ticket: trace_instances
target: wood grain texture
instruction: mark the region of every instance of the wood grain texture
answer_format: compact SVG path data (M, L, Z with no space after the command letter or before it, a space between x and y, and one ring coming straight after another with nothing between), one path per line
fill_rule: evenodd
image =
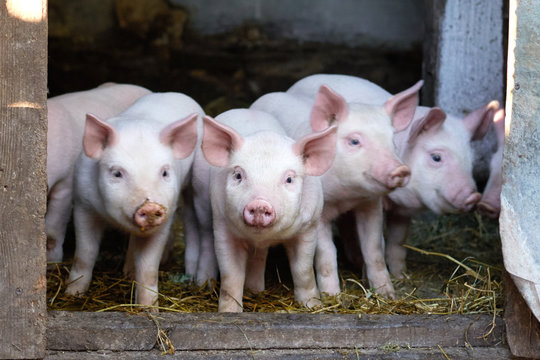
M423 77L425 82L422 92L422 104L428 106L438 106L451 115L462 116L492 100L503 100L504 93L503 14L503 0L425 0L426 27L424 44Z
M199 360L228 360L232 359L239 360L271 360L278 359L301 360L330 360L339 359L362 360L383 360L406 359L415 360L419 359L486 360L494 360L511 359L510 353L507 348L498 346L494 347L467 349L462 347L420 348L409 349L403 348L390 350L382 348L376 349L352 348L354 349L322 349L278 350L274 349L268 350L246 350L178 351L171 355L161 355L159 350L140 352L117 352L109 351L87 352L71 352L49 351L45 360L95 360L100 359L131 360L137 359L154 360L176 360L180 359Z
M23 2L5 1L0 2L0 263L0 358L42 358L45 354L46 298L44 213L46 205L46 113L47 65L47 37L46 0L25 2L26 7L16 8Z
M48 349L52 351L132 351L151 350L156 344L158 328L165 332L177 351L299 349L334 349L379 348L389 344L404 348L461 347L466 348L491 347L503 344L503 321L497 317L492 331L486 337L492 326L492 315L459 315L449 316L427 315L362 315L306 314L249 313L237 314L201 313L183 314L161 313L152 320L145 315L131 315L124 313L55 312L50 312L47 331Z
M540 323L532 313L520 292L516 287L512 279L508 273L505 273L503 278L504 282L505 296L505 310L504 319L506 330L508 344L513 355L522 357L533 358L540 358Z

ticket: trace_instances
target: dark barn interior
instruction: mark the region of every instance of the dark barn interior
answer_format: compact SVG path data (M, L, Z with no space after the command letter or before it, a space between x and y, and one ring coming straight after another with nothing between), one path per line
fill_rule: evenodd
M105 82L131 83L143 86L155 92L173 91L186 93L198 101L207 114L214 116L231 108L246 107L263 94L274 91L284 91L296 81L312 73L334 73L355 75L372 81L393 93L409 87L423 77L424 23L416 23L410 31L414 36L400 46L395 39L372 39L370 34L360 33L343 42L315 37L300 40L279 27L279 21L265 22L255 18L240 18L235 24L218 26L228 19L217 24L218 32L206 33L197 28L196 19L205 16L202 8L196 10L191 2L157 0L147 1L114 0L100 1L81 1L49 0L48 96L93 88ZM500 249L497 222L474 213L440 216L428 214L414 221L409 244L441 256L408 250L410 278L396 283L400 296L426 298L462 295L467 289L456 285L464 269L447 257L472 263L479 277L490 276L488 286L498 285L494 308L486 311L502 312L502 297L500 290L502 259ZM68 239L66 264L49 270L48 296L50 309L89 310L130 302L129 280L121 284L119 300L113 294L105 305L88 306L88 300L73 300L62 295L73 249L73 239ZM103 272L102 286L109 290L121 278L123 255L126 245L121 234L111 232L102 243L101 255L96 266L96 277ZM182 282L183 264L181 233L178 229L179 244L174 263L164 267L163 278L171 279L179 288L167 289L168 294L188 294L199 291ZM290 282L286 261L276 260L284 257L277 248L269 258L267 283L271 292L275 283ZM423 1L411 0L405 4L415 19L423 19ZM209 307L197 305L187 311L216 311L217 299L215 291L201 296L214 304ZM352 267L340 256L340 263L345 272L343 276L361 280L361 271ZM371 17L382 17L380 27L407 26L411 24L395 24L377 13L363 14L359 22ZM392 8L392 2L381 2L379 10ZM239 1L233 5L249 7L245 2ZM398 308L395 313L409 313ZM399 15L395 10L391 13L397 19ZM350 281L347 286L359 288ZM430 311L428 307L414 311ZM355 10L362 11L362 2ZM475 284L474 276L467 281ZM484 311L475 307L472 312Z

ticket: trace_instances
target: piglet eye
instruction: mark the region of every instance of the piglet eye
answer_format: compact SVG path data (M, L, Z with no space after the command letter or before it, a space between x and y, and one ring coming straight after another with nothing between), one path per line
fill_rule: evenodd
M234 178L237 182L241 182L243 177L242 176L241 172L237 170L233 174L233 180Z
M123 177L123 175L121 171L117 169L113 169L111 172L111 175L114 177L119 179Z
M169 174L168 170L163 170L162 173L162 177L168 177L169 175Z
M355 138L353 138L349 140L349 144L353 146L359 146L360 144L360 140Z
M291 183L293 182L292 176L291 178L290 176L286 178L286 182L290 184Z
M441 156L438 154L431 154L431 156L432 160L436 162L440 162L441 160Z

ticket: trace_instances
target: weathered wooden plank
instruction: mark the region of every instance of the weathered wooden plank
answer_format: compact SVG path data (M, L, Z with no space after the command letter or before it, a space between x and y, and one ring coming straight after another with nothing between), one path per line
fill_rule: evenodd
M449 316L427 315L366 315L296 314L255 313L233 314L205 313L185 314L163 313L151 320L144 315L127 315L123 313L57 312L50 312L47 333L49 350L69 351L88 350L96 351L105 349L118 351L151 349L156 343L158 327L167 334L176 350L273 349L374 348L390 343L405 347L466 347L488 347L503 343L503 322L498 316L495 320L495 326L489 335L484 337L492 327L492 315L457 315Z
M504 277L505 301L505 311L504 318L506 329L506 333L507 341L513 355L531 358L540 358L540 323L532 313L519 291L516 287L511 277L505 272Z
M148 350L152 349L156 343L157 337L157 325L145 316L130 315L126 313L67 312L49 312L47 331L47 349L70 350L107 350L122 351L127 350L131 351Z
M505 267L513 280L506 281L506 314L509 345L513 355L540 358L540 262L540 244L539 240L540 227L538 207L540 200L540 186L539 177L540 161L538 155L540 151L540 65L540 5L539 1L523 0L511 0L509 4L508 72L507 81L506 122L506 134L503 164L503 187L501 195L501 204L500 229ZM514 291L514 283L519 291ZM526 310L527 304L531 311Z
M440 107L450 114L457 116L462 116L492 100L502 100L504 96L503 13L503 0L424 0L426 11L426 40L424 44L424 53L423 76L425 83L422 93L422 104L431 106L435 105Z
M46 0L20 1L7 0L0 3L0 238L0 358L36 358L45 356L46 294L44 217L46 202L46 127L47 59L47 35Z
M396 348L382 347L374 349L357 348L349 349L313 349L279 350L275 349L267 350L189 351L178 351L171 355L166 355L166 359L214 360L231 359L255 359L259 360L282 359L304 359L308 360L317 359L321 360L339 359L362 360L376 359L380 360L407 359L440 359L467 360L471 359L482 360L499 360L511 358L509 350L501 345L496 347L478 348L471 349L459 347L410 348ZM92 360L103 359L130 360L134 359L157 360L163 360L164 356L157 350L142 352L114 352L110 351L88 352L66 352L50 351L45 359L50 360Z

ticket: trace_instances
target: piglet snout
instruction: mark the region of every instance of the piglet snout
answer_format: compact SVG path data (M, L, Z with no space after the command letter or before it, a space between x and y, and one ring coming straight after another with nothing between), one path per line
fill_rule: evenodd
M134 223L143 231L160 225L166 221L167 217L167 212L165 207L160 204L146 200L143 204L138 207L134 215Z
M387 186L392 189L399 187L403 187L407 185L409 181L411 173L409 167L405 165L401 165L395 169L390 173L388 177Z
M250 226L262 228L268 227L272 225L275 219L275 213L274 209L270 203L264 200L260 199L256 199L247 204L244 209L243 215L245 223Z
M481 194L477 192L475 192L468 196L464 203L462 211L467 212L471 211L480 200L481 198Z

